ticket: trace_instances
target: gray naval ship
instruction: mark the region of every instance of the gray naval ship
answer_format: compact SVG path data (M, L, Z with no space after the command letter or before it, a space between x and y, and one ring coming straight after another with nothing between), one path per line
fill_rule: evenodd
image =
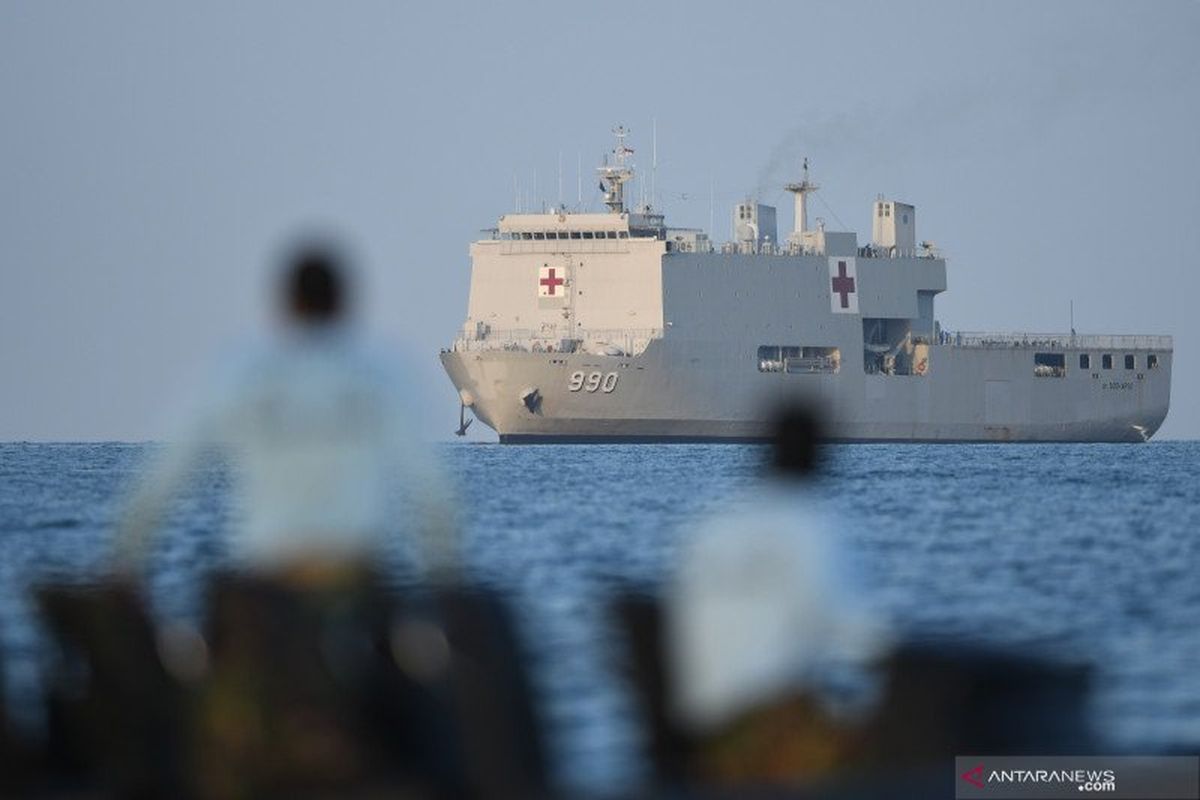
M624 188L634 175L624 129L617 129L617 146L598 171L607 213L571 213L562 207L543 213L510 213L470 248L472 267L467 319L458 337L440 358L461 399L459 435L470 425L467 410L498 433L501 442L753 441L765 437L771 410L792 399L823 408L831 440L864 442L1144 442L1156 432L1168 412L1173 345L1170 336L949 332L935 318L935 298L947 288L946 262L933 244L917 241L915 207L881 197L873 203L872 242L860 245L855 233L808 227L807 200L818 187L809 180L807 162L800 181L784 187L795 196L794 230L782 241L776 237L776 209L749 199L733 208L733 241L716 246L703 230L671 227L655 209L626 210Z

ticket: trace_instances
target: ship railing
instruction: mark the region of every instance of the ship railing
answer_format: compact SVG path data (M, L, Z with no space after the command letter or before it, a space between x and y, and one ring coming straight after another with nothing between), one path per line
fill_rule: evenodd
M527 350L527 345L536 338L550 339L549 336L530 329L516 329L494 330L481 325L475 332L461 334L455 339L453 349L457 351L498 350Z
M713 243L706 240L697 242L693 241L684 241L666 240L666 245L665 249L669 253L714 253L715 249Z
M710 245L705 252L713 252L725 255L807 256L827 256L827 249L793 241L785 242L726 242ZM884 248L871 245L857 247L855 252L859 257L877 259L942 259L942 252L934 247L921 247L913 249Z
M1085 335L1013 332L954 332L942 331L940 343L944 345L974 348L1039 348L1073 350L1148 350L1173 351L1173 338L1168 335Z
M872 244L865 245L858 247L858 255L865 258L886 259L939 259L943 258L941 249L930 243L929 244L912 248L884 247Z
M644 351L651 341L662 337L662 328L638 328L592 329L572 334L556 327L547 329L488 329L473 331L468 334L460 335L455 341L452 349L457 352L505 351L536 353L586 353L594 355L637 355Z

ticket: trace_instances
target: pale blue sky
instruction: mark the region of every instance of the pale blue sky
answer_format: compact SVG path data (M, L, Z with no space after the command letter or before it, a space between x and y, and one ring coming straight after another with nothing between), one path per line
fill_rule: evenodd
M6 2L0 13L0 439L141 439L160 435L161 409L218 354L261 327L266 256L284 235L313 223L348 231L365 258L370 330L408 349L430 436L449 435L457 421L456 397L434 356L453 337L465 314L470 240L512 206L514 172L529 193L556 202L559 152L564 162L564 195L574 202L577 154L583 154L585 203L598 204L591 172L615 122L631 127L639 165L648 163L651 119L658 119L660 203L676 224L708 225L710 181L716 184L717 237L726 236L729 205L756 189L791 219L781 185L806 153L823 190L813 213L869 236L869 204L878 192L917 204L920 238L935 240L950 258L950 290L939 299L938 316L952 330L1066 330L1071 298L1080 333L1170 333L1177 338L1172 408L1161 437L1200 437L1200 276L1200 3L771 3L573 4L229 3L203 7L156 3L71 4Z

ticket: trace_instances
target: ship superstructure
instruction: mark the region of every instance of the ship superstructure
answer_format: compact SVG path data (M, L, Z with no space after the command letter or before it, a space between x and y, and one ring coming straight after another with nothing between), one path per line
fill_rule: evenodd
M780 240L774 208L748 197L733 208L733 241L716 245L698 228L673 228L651 207L627 211L623 190L634 175L623 129L618 129L618 145L599 171L606 213L576 213L559 210L503 215L489 237L471 244L472 276L466 321L459 337L440 357L466 408L498 433L502 442L758 440L766 436L769 412L789 397L815 403L825 411L831 439L849 441L1145 441L1159 428L1168 410L1172 353L1171 337L949 332L942 329L934 314L935 298L946 289L946 263L934 245L917 240L915 206L880 197L872 203L872 241L860 245L855 233L808 227L807 198L817 189L804 162L801 180L784 187L795 195L794 229Z

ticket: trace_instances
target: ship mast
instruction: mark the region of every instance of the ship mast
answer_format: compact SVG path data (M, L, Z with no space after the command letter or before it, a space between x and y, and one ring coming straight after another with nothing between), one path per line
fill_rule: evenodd
M784 186L785 190L793 193L795 205L794 218L794 229L791 237L797 244L801 243L803 234L807 229L807 205L806 198L808 194L817 190L819 186L810 182L808 168L808 160L806 156L803 160L803 170L801 183L790 183Z
M625 138L629 132L623 126L619 126L612 131L617 138L617 146L613 149L614 163L609 164L607 157L604 164L597 169L600 176L601 188L604 193L604 202L611 212L619 214L624 213L623 185L632 179L634 174L631 166L626 163L627 158L635 152L625 144Z

